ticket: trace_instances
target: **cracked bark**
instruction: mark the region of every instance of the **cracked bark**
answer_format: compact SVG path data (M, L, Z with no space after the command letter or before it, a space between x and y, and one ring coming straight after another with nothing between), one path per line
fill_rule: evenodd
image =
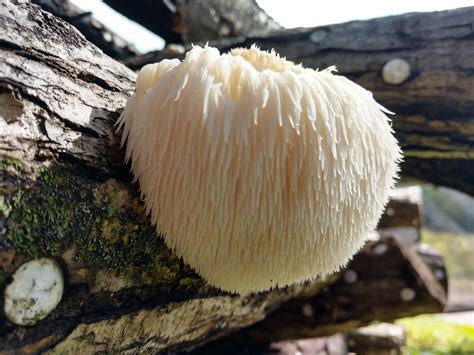
M190 43L198 41L206 41L218 38L225 38L259 33L264 34L282 27L278 24L259 7L255 0L235 0L231 1L221 0L159 0L149 1L139 0L132 3L126 0L104 0L108 5L132 20L141 24L148 29L162 37L168 43Z
M204 346L196 351L197 354L263 354L272 347L273 343L289 340L305 339L326 336L364 326L373 319L380 321L389 321L413 314L415 309L424 313L438 312L446 302L446 271L444 267L439 268L443 261L441 254L424 253L421 249L416 254L414 249L391 238L384 238L375 242L368 242L360 253L358 253L336 281L310 297L301 297L288 301L263 320L249 327L236 332L227 337ZM422 260L430 258L430 267ZM437 279L432 275L435 273L442 276Z
M123 60L132 56L136 56L138 53L134 47L101 23L93 17L91 13L82 11L67 0L33 0L32 2L42 7L42 9L60 18L76 27L86 38L89 41L98 47L108 55L117 60Z
M0 291L4 289L15 269L24 262L39 257L53 257L59 260L67 277L66 288L61 303L52 313L32 327L18 327L0 317L0 350L23 352L49 351L53 353L78 349L89 351L157 351L185 350L260 321L291 299L318 297L319 291L337 280L337 275L329 279L250 296L233 296L213 289L166 248L147 218L135 186L130 185L131 177L123 163L123 153L119 148L119 137L113 126L133 88L135 73L105 55L90 43L73 27L26 1L6 0L0 4ZM413 307L412 312L440 310L444 302L436 284L420 283L428 308ZM411 271L426 268L415 259L404 258ZM417 271L403 282L411 286ZM363 320L369 322L375 315L369 315Z

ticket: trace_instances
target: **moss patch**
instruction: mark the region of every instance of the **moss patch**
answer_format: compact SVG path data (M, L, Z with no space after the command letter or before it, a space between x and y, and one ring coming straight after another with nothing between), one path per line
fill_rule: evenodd
M31 258L59 255L71 246L75 247L74 260L91 268L109 269L119 274L128 274L133 269L135 278L138 267L140 276L137 282L158 283L185 280L185 284L202 282L198 276L186 267L182 263L166 246L146 217L142 205L132 191L124 185L114 180L109 180L104 183L99 183L87 179L76 177L54 169L41 170L33 186L27 189L22 189L0 201L0 211L7 220L7 229L6 240L15 248L16 252Z

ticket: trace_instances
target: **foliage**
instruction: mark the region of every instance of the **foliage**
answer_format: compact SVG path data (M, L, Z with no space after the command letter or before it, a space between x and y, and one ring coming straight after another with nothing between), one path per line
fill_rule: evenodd
M444 321L435 315L422 315L417 317L405 318L398 321L405 328L407 335L407 344L404 354L410 354L414 355L421 354L474 354L474 325L469 325L452 323Z
M474 233L474 198L468 195L452 189L441 187L435 187L426 184L422 186L423 192L423 225L433 230L442 231L448 231L458 233Z
M450 278L474 278L474 260L473 256L474 250L474 235L459 235L443 232L434 232L426 229L422 229L422 243L429 244L441 252L444 256L447 268Z

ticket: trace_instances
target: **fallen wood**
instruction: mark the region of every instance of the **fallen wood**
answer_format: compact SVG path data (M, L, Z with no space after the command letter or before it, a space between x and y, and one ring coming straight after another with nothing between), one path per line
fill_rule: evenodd
M409 186L411 187L398 188L394 190L383 214L378 224L377 229L381 235L395 235L404 241L413 244L419 242L421 237L422 194L422 190L420 186Z
M474 6L455 10L427 13L418 13L304 29L285 31L264 36L220 40L210 44L225 52L234 47L247 47L254 43L267 50L274 49L284 57L312 68L324 68L335 64L340 72L373 92L376 99L396 114L393 127L405 153L405 161L402 167L402 175L454 188L474 195L474 107L471 100L474 95L473 55L474 39L471 23L474 12ZM128 60L127 65L133 68L139 68L147 63L160 61L162 57L160 52L154 52ZM402 59L402 65L387 65L392 59ZM402 81L398 84L391 84L398 74ZM382 79L382 71L387 81Z
M403 326L395 324L384 323L374 325L365 327L354 330L346 334L347 343L350 352L358 354L359 353L363 353L369 355L394 355L401 354L406 341L406 335Z
M337 280L312 296L293 299L288 301L260 322L220 340L213 342L198 351L203 354L236 353L233 349L258 349L267 348L269 344L290 340L309 339L349 331L369 324L375 321L390 321L400 318L425 313L438 313L443 311L446 305L447 297L446 284L438 281L434 274L434 270L430 269L412 247L398 241L394 238L381 238L380 240L367 243L342 272ZM440 256L437 261L443 261Z
M241 354L252 355L293 355L297 354L306 355L345 355L349 353L376 355L390 355L401 354L401 350L405 342L405 334L402 326L386 323L381 323L376 325L360 328L347 333L337 333L331 336L297 340L293 340L274 342L268 344L264 343L252 343L240 344L236 347L213 349L209 346L205 346L196 350L191 352L192 355L207 355L216 354L237 355Z
M422 189L418 186L409 186L411 187L396 188L391 195L385 211L378 224L377 229L386 229L400 227L409 227L420 228L421 224L422 194Z
M116 34L93 17L91 13L82 11L68 0L33 0L32 2L40 6L45 10L71 24L79 30L86 38L89 41L101 49L106 54L117 60L123 60L139 54L134 47Z
M23 263L41 257L55 258L61 265L66 278L66 286L61 303L51 314L29 327L18 326L1 318L0 323L0 350L23 352L108 351L148 351L189 349L218 337L260 321L286 301L303 296L310 299L335 279L329 279L246 297L232 296L211 288L167 248L147 219L136 186L130 186L131 178L119 147L119 135L114 132L113 126L133 88L135 73L106 56L71 26L28 2L16 0L5 0L0 7L0 281L2 293L11 281L12 274ZM324 291L320 297L330 297Z
M132 2L125 0L104 0L108 5L132 20L141 24L164 39L168 43L192 43L198 41L207 41L218 38L223 38L256 34L266 34L281 27L259 7L255 0L240 0L228 1L224 0L192 1L180 1L162 0L150 1L140 0Z
M191 354L189 355L216 355L220 354L233 355L239 355L243 354L250 355L314 355L347 355L347 343L345 334L338 333L331 336L308 339L274 342L269 344L263 343L251 343L247 342L242 344L237 344L227 347L219 347L213 348L212 344L202 347L190 352L183 352L179 355Z

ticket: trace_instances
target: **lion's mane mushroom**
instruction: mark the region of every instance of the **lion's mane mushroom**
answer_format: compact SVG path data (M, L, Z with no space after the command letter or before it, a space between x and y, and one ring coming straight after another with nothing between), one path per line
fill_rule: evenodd
M263 290L315 278L338 270L362 245L376 225L393 186L401 153L384 110L372 97L371 93L347 79L333 74L334 68L318 71L304 68L280 57L274 52L264 52L255 47L248 49L236 49L222 56L216 48L193 47L182 62L176 59L145 66L138 76L135 93L129 100L119 122L124 128L123 141L127 140L126 159L131 159L133 172L140 185L147 209L168 245L211 284L225 290L243 293Z

